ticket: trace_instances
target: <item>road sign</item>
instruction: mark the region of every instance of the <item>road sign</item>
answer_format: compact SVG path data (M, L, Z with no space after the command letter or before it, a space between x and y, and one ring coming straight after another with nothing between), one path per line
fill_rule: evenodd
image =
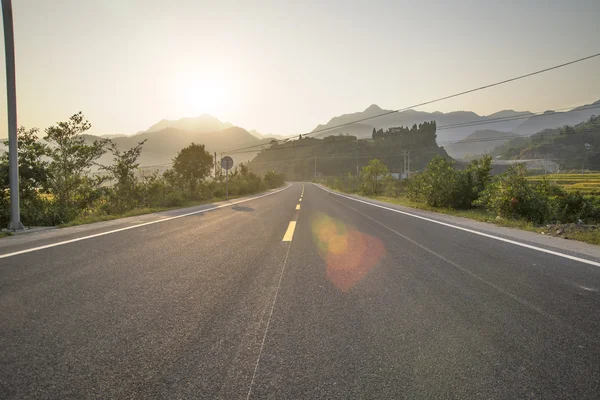
M226 170L228 170L232 168L234 163L232 158L228 156L226 156L221 159L221 167Z
M222 168L226 170L226 199L228 199L228 170L232 168L234 163L232 158L228 156L226 156L221 159L221 164Z

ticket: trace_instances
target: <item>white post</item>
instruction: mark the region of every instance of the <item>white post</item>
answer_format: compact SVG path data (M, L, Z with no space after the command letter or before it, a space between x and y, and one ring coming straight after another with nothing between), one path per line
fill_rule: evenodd
M11 213L8 229L13 231L22 230L25 228L20 220L19 189L18 158L17 118L16 101L15 65L14 48L14 36L11 0L2 0L2 9L4 30L5 50L7 94L8 128L9 150L9 185L10 189Z

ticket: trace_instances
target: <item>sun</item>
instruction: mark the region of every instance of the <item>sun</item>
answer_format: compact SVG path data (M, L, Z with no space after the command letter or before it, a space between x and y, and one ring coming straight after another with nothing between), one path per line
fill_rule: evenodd
M186 115L191 116L196 116L205 113L214 114L218 115L223 113L228 99L228 88L222 80L214 77L209 77L205 78L192 78L183 80L180 84L180 89L178 95L179 110Z

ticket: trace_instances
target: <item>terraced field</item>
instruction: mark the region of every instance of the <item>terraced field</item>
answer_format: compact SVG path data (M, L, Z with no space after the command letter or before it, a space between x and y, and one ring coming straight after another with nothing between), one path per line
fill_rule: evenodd
M578 191L582 193L595 194L600 195L600 173L585 173L583 174L550 174L546 176L550 181L561 186L568 191ZM531 176L527 178L530 182L539 182L543 179L544 175L537 175L535 176Z

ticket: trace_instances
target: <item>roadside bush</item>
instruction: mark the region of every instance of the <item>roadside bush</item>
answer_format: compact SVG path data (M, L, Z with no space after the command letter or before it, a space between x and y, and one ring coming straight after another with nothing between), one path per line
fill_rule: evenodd
M409 180L407 195L412 201L423 202L432 207L445 207L465 209L471 208L491 179L491 158L489 157L473 160L465 170L456 170L455 162L441 157L435 156L424 171Z
M270 171L265 174L263 180L267 188L274 188L279 187L284 185L285 181L285 177L283 174L279 174L273 171Z
M600 200L596 197L582 194L578 192L570 193L563 190L563 194L554 199L553 215L555 220L559 223L571 223L576 222L580 219L585 222L591 222L600 220Z
M524 166L520 164L515 166L511 166L506 172L500 175L486 187L480 198L476 203L484 206L493 211L498 215L505 218L522 218L535 223L543 223L550 218L551 205L547 190L544 186L536 188L526 180L526 170Z

